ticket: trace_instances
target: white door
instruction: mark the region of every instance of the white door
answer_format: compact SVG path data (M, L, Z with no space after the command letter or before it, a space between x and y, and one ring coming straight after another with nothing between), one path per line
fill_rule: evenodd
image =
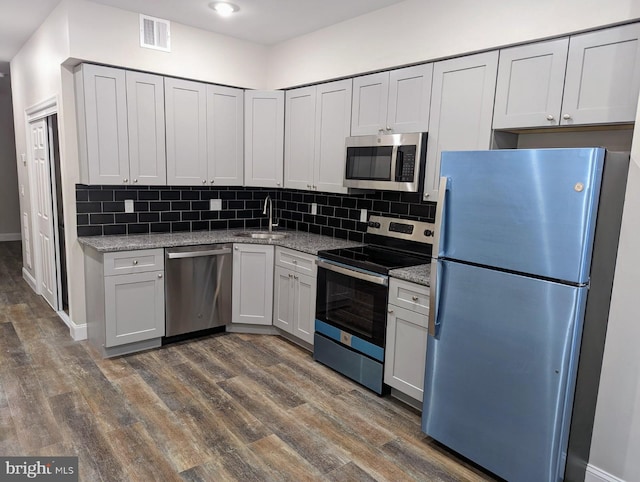
M36 279L38 292L44 297L54 310L58 310L57 278L52 201L52 184L47 136L47 128L46 119L41 119L30 123L31 143L35 192L36 242Z

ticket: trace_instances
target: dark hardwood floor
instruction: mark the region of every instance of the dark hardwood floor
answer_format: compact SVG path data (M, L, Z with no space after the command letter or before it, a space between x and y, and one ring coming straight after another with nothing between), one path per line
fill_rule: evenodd
M41 298L35 295L21 277L22 256L19 242L0 243L0 455L78 456L81 481L226 481L293 481L316 480L339 481L481 481L493 479L455 457L420 432L420 414L390 397L381 398L312 360L311 354L280 338L271 336L222 334L181 343L133 355L103 361L86 342L73 342L65 325Z

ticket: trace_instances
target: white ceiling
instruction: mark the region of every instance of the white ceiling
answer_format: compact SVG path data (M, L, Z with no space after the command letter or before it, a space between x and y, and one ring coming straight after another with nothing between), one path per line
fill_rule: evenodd
M221 18L207 6L212 0L89 0L99 3L166 19L184 24L266 45L271 45L402 1L404 0L230 0L241 9L230 18ZM61 0L0 0L0 72L6 72L6 64L1 61L9 61Z

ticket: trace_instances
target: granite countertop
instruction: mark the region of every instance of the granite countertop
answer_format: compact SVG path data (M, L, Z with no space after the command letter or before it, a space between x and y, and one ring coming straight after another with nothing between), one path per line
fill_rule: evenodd
M321 250L342 248L364 245L360 243L311 233L291 231L278 231L278 233L286 233L287 237L273 240L259 239L235 236L238 232L243 230L235 229L233 230L223 230L171 233L127 235L115 235L83 237L77 238L80 244L94 249L100 252L109 252L196 245L223 243L242 243L275 245L315 255ZM251 232L267 232L260 230L251 230Z
M389 271L389 276L426 286L430 286L430 263L406 268L400 268Z

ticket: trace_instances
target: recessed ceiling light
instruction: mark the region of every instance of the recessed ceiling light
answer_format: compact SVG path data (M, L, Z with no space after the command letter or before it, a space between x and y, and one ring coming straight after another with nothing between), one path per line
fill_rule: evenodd
M209 7L216 11L219 15L223 17L227 17L231 15L239 10L238 6L234 4L226 2L210 2Z

